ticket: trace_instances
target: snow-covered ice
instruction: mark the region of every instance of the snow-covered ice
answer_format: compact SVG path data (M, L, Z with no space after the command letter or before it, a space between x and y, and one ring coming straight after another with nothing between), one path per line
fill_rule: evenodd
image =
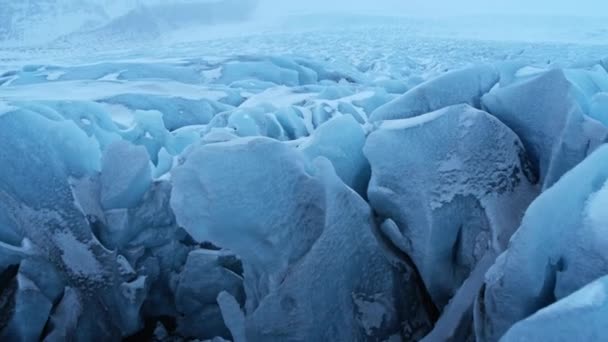
M518 225L527 205L537 194L534 177L523 145L510 129L487 113L474 109L464 103L414 118L383 122L368 138L363 150L371 165L372 175L368 190L370 204L380 217L392 219L398 226L407 249L403 251L411 256L436 304L443 308L485 253L502 251Z
M607 322L607 294L606 275L584 287L578 291L558 302L543 309L512 327L501 340L506 342L513 341L541 340L548 341L571 341L577 339L583 341L600 341L608 338L605 327Z
M608 154L607 146L602 146L549 189L539 196L529 207L518 230L513 237L509 246L486 275L486 286L479 298L476 310L476 328L478 339L491 341L498 339L515 323L533 314L537 311L571 294L590 282L606 274L608 267L605 251L607 241L602 227L606 227L605 207L598 211L598 207L605 203L606 166Z
M377 14L294 14L279 20L267 12L255 23L255 0L194 1L38 0L25 2L12 1L0 10L0 340L45 341L147 340L156 341L459 341L600 340L605 339L608 229L608 45L606 20L598 18L491 16L408 18ZM346 4L338 0L324 7L337 8Z

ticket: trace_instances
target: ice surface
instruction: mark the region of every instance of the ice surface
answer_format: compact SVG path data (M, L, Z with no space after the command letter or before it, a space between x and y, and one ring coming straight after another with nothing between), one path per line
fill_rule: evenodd
M434 329L422 340L423 342L442 341L464 341L476 337L472 334L473 312L473 307L478 294L484 283L484 275L495 260L495 255L493 251L488 251L476 265L468 277L463 283L444 310L440 318L435 325Z
M521 226L512 239L509 247L487 274L485 290L478 299L475 321L477 336L482 340L492 341L498 339L515 323L533 314L537 311L571 294L595 279L606 274L608 267L604 251L608 242L605 237L606 216L605 214L607 170L608 148L604 145L591 155L533 202L526 213Z
M602 277L554 304L540 310L530 317L514 325L501 340L505 342L534 340L553 341L570 341L574 340L589 341L600 341L608 338L608 334L605 328L608 321L608 305L607 301L608 295L608 277Z
M459 104L467 104L479 108L481 96L488 92L499 80L498 70L491 66L476 66L446 73L436 78L417 86L396 99L380 107L373 112L370 118L371 121L408 118L440 109L447 106Z
M300 146L305 155L312 160L320 156L326 157L332 162L337 174L342 180L347 185L365 197L370 175L369 165L363 154L362 150L366 139L365 131L363 129L351 115L341 115L329 120L318 128L307 142Z
M9 317L8 321L0 336L1 338L9 340L18 337L24 340L37 340L41 334L49 314L52 308L52 302L60 296L62 290L62 286L55 286L60 282L56 274L43 263L38 260L27 260L22 262L16 277L8 284L3 284L4 290L14 294L14 302L4 301L4 310L14 310L12 317ZM44 284L44 293L35 283Z
M229 292L222 291L217 298L218 305L220 306L222 316L226 325L230 330L234 342L242 342L246 341L245 328L245 318L240 305L233 296L228 293Z
M322 186L305 172L306 160L298 156L293 148L266 140L253 138L202 146L189 153L184 164L175 168L172 173L174 187L171 199L172 206L180 224L198 241L208 241L232 250L241 257L253 276L258 275L261 279L249 282L248 295L249 309L255 307L259 298L265 295L289 265L297 260L310 248L310 244L317 239L323 227L322 208L318 208L323 198Z
M0 217L5 217L9 225L17 234L31 242L33 252L17 269L13 305L3 306L3 313L10 323L2 330L3 338L32 340L39 339L54 302L59 299L64 286L71 286L78 293L80 305L89 308L78 318L83 330L69 331L80 339L95 336L106 338L116 338L133 333L140 328L140 316L131 314L138 311L142 300L125 298L118 288L127 280L122 279L117 271L116 256L101 245L92 234L85 216L76 207L67 177L85 177L99 169L100 151L97 143L70 121L52 121L32 112L16 110L0 116L0 123L4 130L0 136L1 146L12 146L10 153L2 153L0 157L3 167L0 173ZM28 316L27 325L24 319L22 315Z
M566 77L573 85L573 91L582 109L587 113L589 112L589 101L596 93L608 91L608 72L600 65L595 65L587 69L567 69L563 71Z
M602 92L596 94L591 98L590 103L589 116L597 120L603 124L603 125L608 126L608 92Z
M151 184L151 173L150 160L146 149L142 146L135 146L123 140L120 140L108 146L103 155L102 162L102 167L100 179L101 186L100 195L101 204L104 209L130 208L136 205L140 200Z
M179 97L160 96L137 94L122 94L102 100L105 103L117 105L122 105L131 110L157 110L163 113L163 119L164 125L170 132L185 126L206 124L218 113L232 109L232 106L217 101L206 99L201 99L197 100Z
M183 270L177 278L175 295L176 301L176 307L180 315L177 322L179 333L184 336L191 336L199 338L212 338L219 335L229 339L230 335L224 324L220 308L216 303L217 296L224 291L237 298L242 306L245 300L242 277L229 267L235 264L236 256L219 251L201 250L195 250L189 253Z
M563 70L553 69L493 90L482 98L483 105L486 110L510 127L522 140L529 154L534 168L539 174L543 188L546 189L559 180L561 176L579 163L591 152L606 140L607 134L606 127L589 120L584 114L581 104L577 102L573 83L569 82Z
M518 138L510 129L488 114L466 105L456 105L439 111L412 118L384 122L368 138L364 151L371 164L372 176L368 192L370 204L381 217L392 219L398 226L406 253L411 256L436 304L440 307L444 306L487 250L499 252L504 249L511 235L517 227L527 205L536 195L535 178L530 172L526 152Z
M282 340L295 338L306 340L356 340L365 337L385 337L399 331L399 316L414 327L411 336L419 336L429 328L424 312L415 296L416 284L403 278L386 260L373 234L374 225L368 205L337 177L330 162L326 158L315 159L313 163L292 147L264 138L249 138L199 147L188 155L184 164L174 169L172 205L180 223L197 241L209 241L226 247L241 256L245 272L244 279L247 301L245 308L247 338L251 340ZM352 296L380 305L384 317L372 331L363 329L366 323L356 318L358 310ZM311 315L311 311L321 307L326 308ZM350 313L336 316L331 312Z

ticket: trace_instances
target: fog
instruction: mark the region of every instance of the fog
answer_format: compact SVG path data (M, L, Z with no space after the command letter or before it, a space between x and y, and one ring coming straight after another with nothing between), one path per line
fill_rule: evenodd
M162 36L182 40L251 33L256 30L282 30L287 27L299 29L314 25L310 20L300 21L290 19L290 15L305 14L327 14L320 17L329 25L343 25L333 21L333 15L362 14L422 18L442 18L455 17L457 20L442 20L440 25L432 24L427 28L437 34L451 34L456 29L467 29L468 34L476 37L495 38L508 34L517 39L529 38L533 35L529 27L539 15L549 19L541 21L546 27L543 39L554 34L555 30L568 31L573 27L579 26L577 22L563 17L608 17L608 0L602 0L435 0L27 0L0 0L0 46L19 45L34 45L57 41L86 43L93 41L156 41ZM509 16L535 16L523 25ZM525 26L527 30L519 37L513 36L513 31ZM606 21L595 18L596 26L606 29ZM444 32L437 32L436 26L444 26ZM496 15L503 16L502 20L493 20ZM591 20L578 19L584 25ZM357 19L351 18L346 23L354 23Z
M267 16L282 16L294 13L341 13L355 13L386 14L402 16L423 17L434 17L480 15L521 15L564 16L608 16L608 0L580 0L576 1L568 0L308 0L304 1L260 0L257 14Z

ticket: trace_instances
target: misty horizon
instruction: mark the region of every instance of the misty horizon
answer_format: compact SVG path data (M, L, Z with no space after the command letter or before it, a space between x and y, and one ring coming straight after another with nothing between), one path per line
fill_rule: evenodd
M382 0L374 1L364 0L354 1L338 0L330 2L319 0L312 0L304 2L287 2L276 0L259 0L258 8L256 14L261 14L269 16L282 16L303 13L341 13L350 14L354 13L361 14L387 14L394 16L431 18L436 17L451 17L484 15L501 16L546 16L603 17L608 16L608 2L597 0L583 0L575 2L564 0L551 1L541 0L533 2L521 0L491 2L480 0L466 0L455 2L444 0Z

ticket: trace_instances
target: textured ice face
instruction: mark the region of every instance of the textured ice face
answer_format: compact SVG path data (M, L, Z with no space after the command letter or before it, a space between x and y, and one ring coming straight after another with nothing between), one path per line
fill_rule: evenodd
M412 326L411 336L422 336L429 326L419 299L415 296L417 284L401 275L389 264L373 234L375 227L368 205L340 180L327 159L319 158L310 163L300 152L284 144L267 139L255 138L226 143L207 145L191 151L184 164L175 168L172 175L174 183L172 206L180 224L198 241L208 241L227 247L242 257L245 270L244 279L247 300L244 332L249 340L277 340L292 339L315 340L358 340L362 338L384 338L399 332L399 316Z
M10 339L20 338L39 339L55 302L69 298L60 296L65 288L71 288L78 298L79 305L88 309L74 316L86 329L66 331L69 336L80 339L96 335L111 338L115 338L135 332L140 328L140 319L137 313L142 302L145 285L141 278L133 283L120 276L115 254L104 248L92 234L89 224L77 207L67 177L85 177L99 169L100 152L97 143L86 135L72 123L52 121L38 115L24 111L15 111L1 116L2 126L7 129L0 137L3 146L13 146L13 150L1 155L3 165L0 186L0 210L8 221L2 229L12 229L29 245L28 252L17 271L16 283L10 286L16 295L12 311L2 332L3 338ZM120 290L121 286L133 287L134 296L125 296ZM57 318L55 324L61 326L74 323ZM31 321L24 319L31 316Z
M102 160L102 167L100 179L100 199L102 207L107 210L121 208L129 208L135 206L141 199L150 186L152 179L151 174L150 159L146 150L143 146L136 147L126 141L120 140L108 146L104 153ZM125 167L128 163L129 167Z
M558 340L603 340L608 338L605 327L608 310L608 286L606 277L602 277L552 305L540 310L530 317L515 324L505 335L501 340L505 342L527 340L545 340L549 339Z
M608 264L605 254L606 242L601 232L606 224L605 217L597 208L605 202L606 167L608 152L605 146L600 148L532 203L526 213L521 226L511 241L509 247L490 270L486 276L486 286L478 301L475 321L477 336L483 340L496 340L518 321L524 319L538 310L571 294L608 271Z
M189 253L182 272L176 277L175 294L176 309L179 313L177 324L177 330L183 336L195 336L199 338L213 338L217 336L232 337L224 322L221 309L217 302L218 295L223 292L237 299L239 307L244 304L245 295L243 288L243 280L238 268L238 260L235 255L224 251L194 250Z
M386 121L368 137L364 151L371 164L372 177L368 191L370 204L381 217L394 220L401 235L399 238L404 252L411 256L438 307L443 307L487 251L499 252L505 248L511 235L516 229L527 205L537 194L534 177L530 171L525 150L516 135L509 129L490 115L466 105L458 105L410 119Z
M533 165L540 177L543 189L547 189L557 181L561 176L583 160L590 153L606 140L607 132L606 127L588 119L584 114L581 105L576 99L574 88L577 86L568 80L562 70L556 69L527 77L506 86L495 89L483 97L482 101L485 109L512 129L521 139L529 154Z
M15 153L3 153L2 203L0 213L0 263L8 300L1 332L6 338L21 337L34 340L40 337L87 339L97 335L110 340L141 332L145 318L172 317L178 326L175 333L184 336L212 338L218 335L231 338L215 298L224 291L237 298L239 307L245 303L242 287L242 268L238 259L228 266L221 262L201 261L200 255L216 249L212 246L201 246L177 225L169 201L172 185L170 172L182 151L200 140L204 145L222 136L233 140L238 135L267 135L284 141L307 136L333 117L337 117L305 143L283 144L284 154L276 160L299 160L293 174L300 174L318 155L331 158L343 180L365 194L367 163L361 153L366 131L359 125L366 117L365 109L377 105L386 95L374 96L375 90L355 94L351 85L337 86L344 78L353 81L358 78L315 62L299 59L251 57L224 61L219 64L100 64L78 67L27 67L22 73L8 76L13 84L2 96L12 104L2 102L3 146L15 146ZM273 259L263 258L256 266L269 269L247 279L268 279L269 283L277 284L287 269L282 264L284 257L291 263L304 255L324 226L324 216L316 213L302 236L284 236L275 241L277 252ZM287 82L282 77L284 71L298 76L288 93L301 99L282 108L274 95L264 95L264 88ZM296 185L315 194L304 198L299 208L287 210L307 220L307 208L313 208L326 197L320 183L314 186ZM269 192L267 198L271 200L259 212L278 212L294 185L286 177L283 194ZM399 330L389 314L381 323L362 311L360 319L375 321L367 330ZM223 62L233 66L234 89L222 84ZM203 68L207 91L198 92L197 67ZM198 282L199 269L205 267L217 277ZM162 84L151 81L156 77L167 77L180 84ZM249 100L240 111L234 108L245 101L243 87L250 87ZM334 135L334 128L343 123L349 135ZM221 111L225 113L226 123L209 121ZM247 66L264 64L268 68L255 73ZM284 216L281 226L294 224L294 216ZM170 85L180 95L168 98L166 91ZM326 86L297 87L321 81L329 82ZM56 82L58 87L49 93L46 82ZM197 297L201 304L192 306L189 297ZM97 88L91 86L91 79L99 78ZM273 177L262 168L259 176ZM258 84L242 78L258 77ZM259 234L257 226L249 229L251 234ZM269 115L259 109L269 108L274 112ZM306 192L301 190L294 193L294 199ZM262 280L261 297L267 285ZM24 324L25 316L31 316L30 323ZM255 294L247 300L259 301ZM248 189L247 181L238 188ZM243 258L249 255L246 250L241 250ZM198 110L208 111L198 116Z

